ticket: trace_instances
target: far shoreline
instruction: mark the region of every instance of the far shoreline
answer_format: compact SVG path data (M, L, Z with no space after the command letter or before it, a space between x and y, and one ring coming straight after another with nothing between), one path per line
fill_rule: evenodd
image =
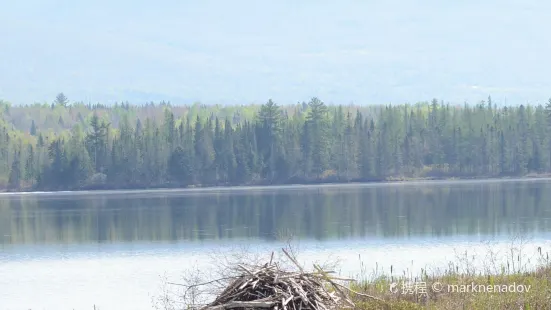
M195 192L228 191L261 190L303 188L307 189L320 188L347 187L361 186L362 187L392 185L413 185L421 183L426 184L432 184L442 182L449 184L474 182L481 183L515 182L536 181L551 181L551 174L530 174L525 176L511 177L446 177L440 178L436 177L416 178L388 178L383 180L371 181L323 181L292 183L266 184L258 183L254 184L232 185L212 185L206 186L194 185L190 186L158 187L113 187L107 186L101 187L70 190L47 190L9 191L5 189L0 189L0 195L8 195L12 196L27 195L54 194L58 195L69 194L75 195L82 194L117 194L179 192Z

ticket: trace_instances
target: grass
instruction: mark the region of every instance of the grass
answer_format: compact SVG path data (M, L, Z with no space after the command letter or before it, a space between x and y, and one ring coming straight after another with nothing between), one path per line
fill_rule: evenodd
M457 274L450 274L439 276L424 276L416 281L409 281L409 279L393 279L384 277L371 281L364 281L354 284L350 287L356 291L376 296L384 300L384 302L369 300L357 295L352 296L357 308L366 310L377 309L490 309L551 309L551 267L547 266L532 272L513 274L487 275L472 276ZM402 284L407 283L418 283L424 282L427 286L419 285L417 292L414 286L409 287ZM514 285L518 292L507 292ZM390 288L393 282L397 287L391 293ZM490 287L495 292L480 292ZM426 295L422 294L422 287L426 287ZM438 289L439 293L432 289L433 285ZM506 289L500 292L495 289L503 289L505 284ZM477 291L473 292L473 283ZM402 291L410 287L411 291Z
M386 309L410 310L417 309L525 309L551 309L551 262L547 253L543 254L540 247L535 262L530 266L530 260L523 256L521 248L511 248L504 263L497 263L499 257L489 255L483 263L484 267L478 270L474 266L475 256L470 259L466 253L442 272L436 271L429 274L426 270L422 270L418 275L414 276L404 274L399 276L392 275L392 269L389 274L378 275L370 279L362 278L350 286L352 290L381 298L383 302L352 294L357 309L367 310Z

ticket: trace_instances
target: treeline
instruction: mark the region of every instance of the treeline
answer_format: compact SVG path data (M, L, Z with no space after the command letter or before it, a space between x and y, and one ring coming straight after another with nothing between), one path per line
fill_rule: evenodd
M43 109L43 115L58 108L64 111L80 108L90 112L86 117L81 117L68 129L55 130L40 128L32 118L27 132L15 127L9 104L0 104L1 117L0 124L0 183L9 190L35 189L40 190L61 190L95 188L133 188L255 184L273 184L315 182L379 181L391 178L436 177L476 177L521 176L531 173L545 174L551 171L551 99L547 105L498 107L489 99L476 105L453 106L436 101L411 105L354 107L350 106L328 106L316 97L305 103L282 107L271 101L260 106L248 108L249 116L243 116L243 109L222 115L219 108L201 107L201 113L173 113L179 108L165 104L149 106L158 114L151 117L140 117L127 113L119 113L115 125L110 112L139 110L136 106L124 105L115 107L71 105L61 93L52 105L34 105L33 109Z

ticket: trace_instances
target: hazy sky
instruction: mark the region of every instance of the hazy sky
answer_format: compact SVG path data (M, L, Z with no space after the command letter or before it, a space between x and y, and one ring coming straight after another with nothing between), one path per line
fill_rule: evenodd
M273 0L191 1L93 0L64 1L46 0L0 0L0 98L17 103L51 100L62 90L70 99L108 102L126 100L137 103L147 100L158 100L245 103L272 98L280 103L292 103L318 96L325 102L344 103L399 103L429 100L434 97L453 102L478 101L492 95L494 101L512 103L545 102L551 95L551 2L524 0L401 1L389 0L373 1Z

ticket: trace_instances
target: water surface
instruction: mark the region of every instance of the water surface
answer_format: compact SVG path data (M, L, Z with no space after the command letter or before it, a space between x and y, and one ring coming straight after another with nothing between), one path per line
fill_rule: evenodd
M213 250L246 246L249 250L267 253L282 246L282 241L291 235L300 249L300 259L305 263L339 258L341 274L356 275L362 272L361 261L368 271L377 266L387 271L392 264L397 271L443 266L463 251L484 253L486 245L482 241L492 241L505 252L512 238L519 235L529 238L531 250L538 246L551 249L546 240L551 240L551 180L532 180L427 182L308 186L254 187L184 190L75 192L0 195L0 309L91 309L94 303L102 309L151 309L151 296L158 293L161 274L177 280L183 270L195 264L200 265L210 258ZM31 290L34 298L28 297Z

